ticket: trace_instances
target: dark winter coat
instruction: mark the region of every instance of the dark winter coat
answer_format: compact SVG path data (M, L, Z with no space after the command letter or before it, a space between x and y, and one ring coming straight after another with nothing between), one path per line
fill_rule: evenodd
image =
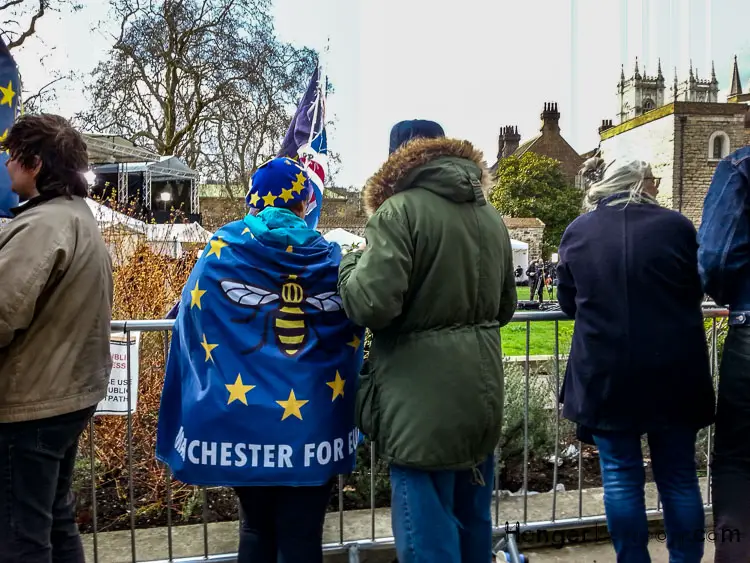
M357 425L375 442L378 454L390 463L427 470L472 468L492 453L500 437L503 406L503 369L499 328L510 321L517 305L510 237L500 214L487 202L484 189L490 182L481 154L467 142L448 139L418 139L397 150L367 184L363 195L370 217L365 234L366 250L345 255L340 266L339 290L347 314L355 323L369 327L374 334L369 359L362 375L357 400Z
M560 262L557 267L559 304L565 313L575 318L573 341L562 391L563 415L588 430L646 432L671 425L689 426L697 429L709 425L713 421L715 400L701 308L703 294L698 271L696 231L691 222L681 214L650 203L632 203L609 206L604 201L596 210L579 217L566 230L559 249Z

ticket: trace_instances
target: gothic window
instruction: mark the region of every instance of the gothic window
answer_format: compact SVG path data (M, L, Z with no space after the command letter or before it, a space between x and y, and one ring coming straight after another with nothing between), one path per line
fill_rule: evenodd
M643 103L643 109L644 111L648 111L653 110L655 107L654 101L649 98L646 98Z
M728 135L722 131L717 131L712 134L709 140L708 153L708 160L720 160L728 156L730 149L730 141Z

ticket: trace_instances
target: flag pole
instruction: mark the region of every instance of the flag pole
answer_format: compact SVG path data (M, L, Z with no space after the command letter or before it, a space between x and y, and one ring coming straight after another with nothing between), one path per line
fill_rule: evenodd
M320 76L321 70L320 57L318 57L317 66L317 73L318 75L316 89L316 95L314 105L313 117L308 142L310 145L315 135L315 131L320 103L320 98L321 94L320 89Z

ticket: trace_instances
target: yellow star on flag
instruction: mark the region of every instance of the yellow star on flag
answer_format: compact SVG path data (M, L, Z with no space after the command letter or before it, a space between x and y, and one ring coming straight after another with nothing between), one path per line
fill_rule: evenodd
M284 413L281 420L283 421L290 416L294 416L301 420L302 418L300 408L309 402L308 400L298 400L295 395L294 391L292 388L288 400L284 401L276 401L280 406L284 408Z
M2 99L0 99L0 106L6 104L11 107L15 93L12 87L13 86L12 81L9 80L7 88L0 86L0 93L2 93Z
M291 188L295 193L299 194L304 190L305 175L301 172L297 175L296 179Z
M1 134L0 135L0 142L1 142L5 141L8 135L9 130L8 129L4 129L6 130ZM6 153L9 152L6 150L1 152Z
M255 206L258 202L260 200L260 196L256 193L255 192L251 194L250 199L250 204L251 206Z
M221 250L229 244L225 243L220 237L219 239L210 241L210 246L211 248L206 257L207 258L214 254L215 254L219 260L221 256Z
M339 396L344 397L344 392L345 380L341 378L338 370L337 369L336 374L334 381L328 382L326 383L333 391L332 403Z
M251 232L249 228L247 227L245 227L241 234L243 235L247 233L249 233Z
M231 385L229 384L224 384L230 394L227 404L230 404L236 400L238 400L247 406L246 394L256 386L252 385L244 385L240 374L238 374L235 383Z
M273 206L275 201L276 200L278 196L273 195L270 191L262 198L266 206Z
M205 334L203 334L203 340L200 345L205 349L206 355L205 361L208 362L209 360L214 361L211 353L219 344L209 344Z
M292 245L290 245L286 248L286 252L290 252L289 253L293 252L293 248Z
M292 189L282 189L282 193L279 197L285 201L283 202L287 202L295 198L292 192Z
M201 310L201 300L202 296L206 293L206 290L201 290L199 287L199 280L197 280L196 284L194 289L190 291L191 295L191 307L196 306Z
M346 344L349 346L353 347L354 349L358 349L361 343L361 339L354 335L352 341Z

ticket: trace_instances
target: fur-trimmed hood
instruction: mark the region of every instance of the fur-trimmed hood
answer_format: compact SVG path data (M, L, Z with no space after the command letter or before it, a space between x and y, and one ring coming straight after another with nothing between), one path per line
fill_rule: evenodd
M366 211L369 217L389 198L399 192L415 187L423 187L450 199L464 202L486 200L491 184L491 176L481 151L477 150L470 142L456 139L444 138L419 138L407 143L392 154L376 174L369 179L364 187L363 196Z

